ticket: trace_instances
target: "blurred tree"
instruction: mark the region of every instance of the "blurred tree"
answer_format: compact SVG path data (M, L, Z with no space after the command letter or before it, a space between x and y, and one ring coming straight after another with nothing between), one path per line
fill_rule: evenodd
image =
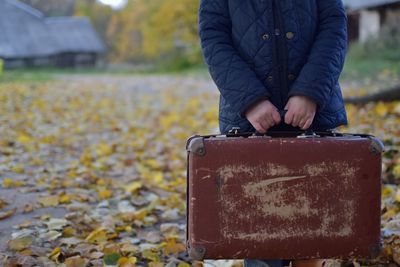
M134 60L159 60L169 62L184 62L184 64L191 64L198 63L200 59L200 53L197 34L197 10L199 0L154 0L150 1L142 0L131 1L123 10L115 12L110 23L107 34L108 39L112 40L112 54L111 59L115 61Z
M151 4L152 1L140 0L130 1L124 9L114 12L107 29L107 38L110 42L111 53L109 57L111 61L121 62L126 61L142 61L145 59L143 53L143 36L142 27L143 23L147 18Z
M199 4L199 0L164 0L162 1L154 1L148 19L144 21L142 31L143 31L144 51L145 55L151 58L169 58L182 57L190 63L196 63L199 59L199 55L197 31L197 9Z
M75 6L74 15L79 16L84 16L89 18L97 32L100 36L106 43L109 48L112 44L113 40L108 40L106 35L107 29L113 15L113 11L111 7L101 4L95 0L78 0Z

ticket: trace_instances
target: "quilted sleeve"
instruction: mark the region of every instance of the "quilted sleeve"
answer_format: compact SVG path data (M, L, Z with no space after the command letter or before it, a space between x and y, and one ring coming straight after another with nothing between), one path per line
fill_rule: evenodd
M231 22L228 7L228 0L201 0L199 11L199 33L203 55L211 76L218 88L221 94L233 110L237 111L239 116L244 117L244 112L255 103L263 99L267 99L271 96L267 89L251 68L242 58L233 44L231 34Z
M347 19L345 10L343 5L342 0L317 0L318 8L318 27L317 34L306 64L302 69L298 77L294 83L288 95L289 97L295 95L302 95L307 96L314 100L322 110L325 107L341 73L344 63L347 46Z

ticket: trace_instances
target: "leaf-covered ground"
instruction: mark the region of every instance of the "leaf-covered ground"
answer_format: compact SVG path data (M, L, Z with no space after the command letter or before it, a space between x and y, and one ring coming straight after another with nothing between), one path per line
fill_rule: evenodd
M1 84L0 92L0 266L11 266L157 266L174 266L183 267L191 264L202 266L200 262L191 262L185 251L185 244L186 138L195 133L217 133L217 114L218 94L210 80L200 77L154 76L114 79L106 79L94 76L89 79L66 79L49 83L29 84L23 83ZM387 265L391 262L400 263L400 193L397 186L400 178L400 102L382 103L347 107L351 128L340 128L344 132L371 133L384 140L387 147L384 157L382 216L383 236L385 240L385 246L381 256L374 261L364 262L359 260L354 264L375 265ZM209 266L219 262L208 262ZM333 261L332 266L339 264Z

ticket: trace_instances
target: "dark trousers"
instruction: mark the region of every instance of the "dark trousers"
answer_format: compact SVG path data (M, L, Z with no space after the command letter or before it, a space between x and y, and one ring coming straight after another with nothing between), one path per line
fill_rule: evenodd
M282 267L289 266L290 262L290 260L259 260L245 259L244 262L244 267Z

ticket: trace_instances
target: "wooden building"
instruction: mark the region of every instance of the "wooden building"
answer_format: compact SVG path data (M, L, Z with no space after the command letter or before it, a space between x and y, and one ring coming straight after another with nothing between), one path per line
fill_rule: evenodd
M344 0L348 15L349 28L349 40L363 42L367 41L369 38L378 36L382 28L386 25L400 25L400 0Z
M87 18L67 17L46 17L39 11L31 7L16 0L0 0L0 58L4 60L5 68L32 67L46 66L47 67L71 67L94 66L100 56L106 52L105 46L98 36Z

